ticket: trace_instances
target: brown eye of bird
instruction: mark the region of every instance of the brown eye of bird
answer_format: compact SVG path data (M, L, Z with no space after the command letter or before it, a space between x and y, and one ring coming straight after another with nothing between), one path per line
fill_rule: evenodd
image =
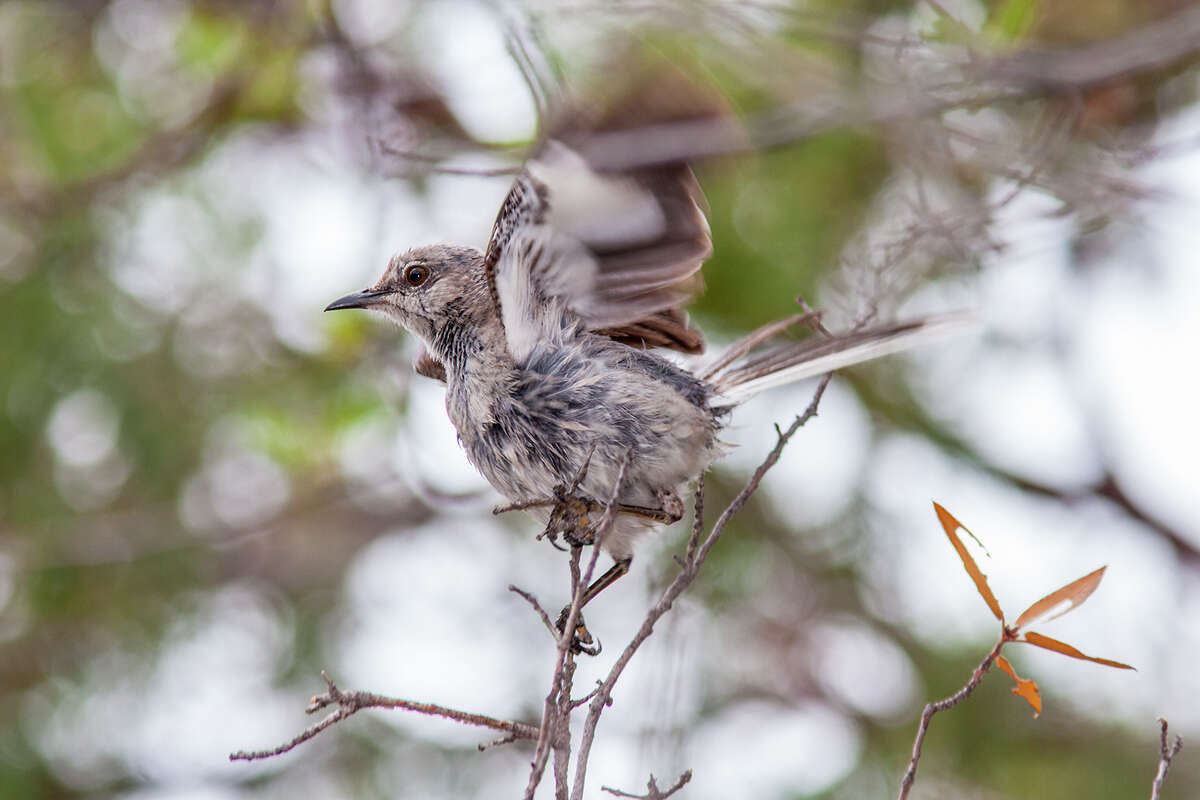
M412 286L418 286L424 283L429 276L429 271L427 267L418 264L414 264L409 266L405 269L404 276L405 280Z

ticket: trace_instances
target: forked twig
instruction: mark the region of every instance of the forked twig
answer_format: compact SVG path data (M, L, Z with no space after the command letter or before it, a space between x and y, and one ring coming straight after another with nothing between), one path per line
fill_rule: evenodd
M1160 728L1160 759L1155 777L1152 784L1151 800L1160 800L1163 785L1175 756L1179 753L1183 745L1182 737L1176 735L1173 743L1168 744L1168 724L1166 718L1159 718Z
M618 797L636 800L665 800L683 788L692 779L692 771L689 769L684 772L672 787L664 791L658 788L654 775L650 775L647 785L647 793L639 795L625 792L621 790L602 785L601 790Z
M539 616L543 623L552 634L556 637L558 636L558 631L555 626L549 615L532 594L510 584L508 590L525 599Z
M324 730L365 708L401 709L448 719L468 725L487 728L505 733L504 741L514 741L518 739L536 740L539 730L533 725L463 711L434 704L389 697L365 691L344 692L338 687L324 671L320 674L328 687L326 693L313 697L305 712L311 714L335 704L337 710L289 741L273 749L260 751L239 751L229 755L231 761L252 761L280 755L311 739Z

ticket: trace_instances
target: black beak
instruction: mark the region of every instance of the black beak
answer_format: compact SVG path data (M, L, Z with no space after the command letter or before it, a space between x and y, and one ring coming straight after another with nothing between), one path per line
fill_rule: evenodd
M368 308L376 298L393 293L391 290L376 290L368 289L341 297L329 304L323 311L359 308Z

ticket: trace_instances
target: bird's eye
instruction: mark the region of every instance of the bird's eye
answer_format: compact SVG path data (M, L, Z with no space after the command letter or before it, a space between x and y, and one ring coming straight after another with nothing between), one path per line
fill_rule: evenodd
M411 264L404 270L404 278L409 285L414 286L419 286L427 280L430 274L428 268L420 264Z

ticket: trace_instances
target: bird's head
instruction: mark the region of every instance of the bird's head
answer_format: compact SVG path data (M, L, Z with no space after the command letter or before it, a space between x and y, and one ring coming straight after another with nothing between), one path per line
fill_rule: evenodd
M326 311L353 308L361 308L381 312L427 342L434 342L447 324L477 324L492 307L482 267L484 255L474 248L439 245L414 248L392 258L378 282L365 290L341 297L328 305Z

